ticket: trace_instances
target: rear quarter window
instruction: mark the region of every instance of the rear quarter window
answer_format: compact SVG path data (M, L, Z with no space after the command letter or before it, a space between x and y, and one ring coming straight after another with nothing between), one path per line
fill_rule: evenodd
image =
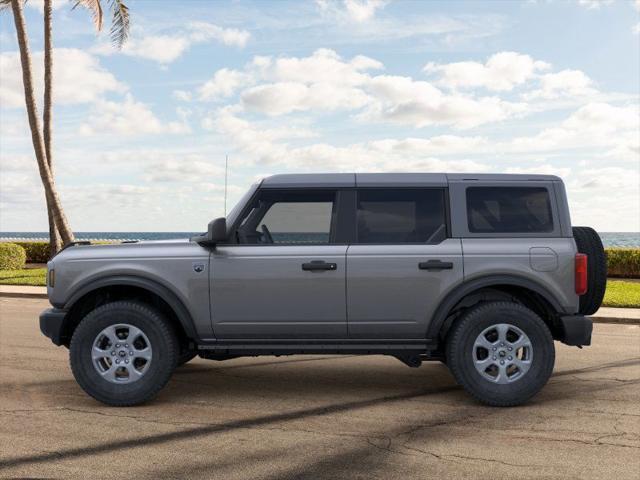
M470 187L466 189L467 217L469 232L476 233L544 233L552 232L554 228L549 192L545 187Z

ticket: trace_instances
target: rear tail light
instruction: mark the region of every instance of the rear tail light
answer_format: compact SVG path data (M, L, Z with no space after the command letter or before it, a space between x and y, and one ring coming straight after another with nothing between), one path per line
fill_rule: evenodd
M588 274L587 263L587 255L585 254L579 253L575 255L575 291L577 295L584 295L587 291L587 278Z

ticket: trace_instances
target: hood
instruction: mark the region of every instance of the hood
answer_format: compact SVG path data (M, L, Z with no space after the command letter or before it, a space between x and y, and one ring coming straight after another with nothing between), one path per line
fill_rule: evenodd
M137 241L125 242L110 244L79 244L68 246L52 259L57 263L61 261L91 259L110 259L152 257L173 256L190 256L197 252L201 252L204 248L186 238L185 238L183 239L159 240Z

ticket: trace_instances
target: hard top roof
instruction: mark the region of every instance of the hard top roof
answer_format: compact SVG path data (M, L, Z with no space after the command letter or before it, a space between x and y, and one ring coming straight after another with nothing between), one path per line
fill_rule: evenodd
M551 175L517 174L487 174L455 173L451 174L439 173L311 173L309 174L279 174L267 177L261 181L261 187L266 188L321 187L360 187L379 186L404 187L445 186L450 182L482 181L489 182L512 181L557 181L559 177Z

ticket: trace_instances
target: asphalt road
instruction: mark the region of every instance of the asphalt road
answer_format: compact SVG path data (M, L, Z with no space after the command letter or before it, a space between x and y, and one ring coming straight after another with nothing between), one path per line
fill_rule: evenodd
M0 478L61 478L136 479L181 478L262 479L348 479L551 478L639 479L640 475L640 326L595 325L594 346L580 350L558 344L555 373L547 387L525 407L503 409L479 406L457 386L444 366L430 362L415 370L394 359L377 356L366 357L312 356L248 358L216 363L197 359L176 371L169 385L154 402L138 408L106 408L83 393L71 376L66 349L56 347L38 333L37 318L47 301L0 298Z

